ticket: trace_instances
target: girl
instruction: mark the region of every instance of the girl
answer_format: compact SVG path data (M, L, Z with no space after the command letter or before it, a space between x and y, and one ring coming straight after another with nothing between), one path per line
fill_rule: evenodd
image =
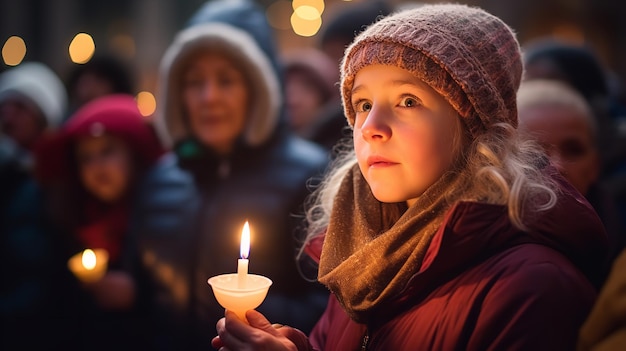
M516 93L522 74L519 45L511 29L497 18L477 8L450 4L426 6L394 14L365 29L347 50L342 65L341 90L345 114L353 128L354 152L342 159L315 197L317 202L309 212L309 240L303 251L319 261L318 280L332 291L326 311L308 338L290 327L275 328L257 311L247 311L248 326L229 313L217 325L218 335L212 345L232 350L254 349L291 350L561 350L574 348L577 332L596 295L586 276L600 266L606 243L602 224L586 200L551 166L542 151L517 137ZM325 230L322 248L319 233Z

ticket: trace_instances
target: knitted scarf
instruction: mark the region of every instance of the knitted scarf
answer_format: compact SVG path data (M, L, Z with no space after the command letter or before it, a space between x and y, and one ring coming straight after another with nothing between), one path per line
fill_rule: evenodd
M455 201L461 198L465 192L466 178L462 173L447 173L418 198L417 202L403 212L406 207L405 203L382 203L375 198L356 164L343 180L336 196L320 260L318 280L329 288L352 319L360 324L368 321L371 313L387 301L396 297L404 290L412 276L419 272L424 257L432 239L440 226L445 213Z

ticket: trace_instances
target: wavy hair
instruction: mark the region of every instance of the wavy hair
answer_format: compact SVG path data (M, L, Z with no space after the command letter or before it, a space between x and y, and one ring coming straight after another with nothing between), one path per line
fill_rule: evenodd
M461 145L457 159L458 168L469 173L466 197L459 200L475 201L492 204L498 204L507 206L509 218L514 226L523 231L529 230L527 224L538 214L555 206L558 196L556 183L543 169L550 163L542 148L534 141L521 133L509 123L497 123L472 140L466 135L466 142ZM298 259L302 256L304 247L311 239L325 231L329 223L334 200L342 180L357 161L352 147L347 140L340 143L337 155L324 178L308 198L306 204L306 239L298 254Z

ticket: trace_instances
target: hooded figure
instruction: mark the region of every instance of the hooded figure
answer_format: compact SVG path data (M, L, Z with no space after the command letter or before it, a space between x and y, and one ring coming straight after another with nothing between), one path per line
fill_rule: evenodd
M236 271L242 227L247 220L251 229L250 273L265 275L273 281L271 290L261 307L273 318L290 321L305 330L310 329L323 310L325 290L319 285L305 281L300 275L295 262L296 244L294 237L302 204L308 192L307 183L311 177L321 175L327 162L325 150L291 134L284 119L281 79L271 33L263 12L253 1L210 1L192 17L187 27L177 35L162 59L158 94L159 108L156 114L156 125L160 138L174 150L145 186L145 194L137 215L139 245L148 274L154 283L159 302L159 311L178 325L163 327L168 331L182 331L171 345L177 349L209 345L211 335L207 333L224 314L224 309L216 301L207 282L208 277ZM300 312L305 306L314 306L310 314Z
M27 149L32 148L38 139L45 130L54 130L60 125L67 106L67 95L64 85L57 75L44 64L37 62L27 62L9 70L0 75L0 105L2 109L0 116L0 128L7 136L12 138L20 147Z

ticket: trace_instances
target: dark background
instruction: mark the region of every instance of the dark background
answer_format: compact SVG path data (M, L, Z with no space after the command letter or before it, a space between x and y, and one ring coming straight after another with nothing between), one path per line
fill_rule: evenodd
M185 22L205 1L198 0L0 0L0 43L4 43L9 36L18 35L26 41L27 53L24 61L40 60L50 66L63 78L72 66L66 47L77 32L86 32L92 35L96 43L96 50L104 50L117 52L126 58L137 72L138 89L154 91L159 60L175 34ZM522 44L541 36L549 35L592 47L604 63L614 74L615 82L622 83L626 74L626 0L467 0L460 2L481 7L498 16L515 29ZM276 30L279 48L283 50L316 44L316 37L299 37L289 30ZM360 1L328 0L321 20L325 20L340 8L352 6ZM279 0L257 0L259 4L266 7ZM389 0L393 4L410 5L411 1ZM0 72L8 67L0 62ZM422 1L432 3L438 1Z

